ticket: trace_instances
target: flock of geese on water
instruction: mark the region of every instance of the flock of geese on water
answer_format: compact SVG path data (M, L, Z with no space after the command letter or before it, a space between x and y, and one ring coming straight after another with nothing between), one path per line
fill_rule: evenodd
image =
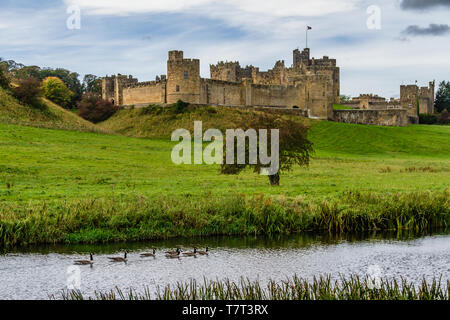
M175 250L171 251L165 251L165 257L171 259L178 259L182 256L191 257L195 257L198 255L208 255L209 248L207 246L205 251L198 250L194 246L194 250L191 252L183 252L179 247ZM74 261L74 265L93 265L94 261L93 260L93 253L90 253L90 260L78 260ZM127 254L126 250L123 257L107 257L112 262L128 262ZM141 253L140 256L141 258L150 257L156 258L156 249L153 249L153 252L149 253Z

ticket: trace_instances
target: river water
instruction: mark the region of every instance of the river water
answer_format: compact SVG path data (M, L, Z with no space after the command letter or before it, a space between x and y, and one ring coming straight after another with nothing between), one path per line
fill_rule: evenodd
M202 282L205 277L212 280L228 278L237 281L242 277L265 282L269 279L283 280L296 274L301 277L311 279L315 276L329 275L335 278L352 274L364 276L376 269L384 278L401 277L419 284L423 278L429 279L442 276L443 281L450 280L450 232L417 237L411 236L382 235L337 237L301 235L271 238L261 237L223 237L187 240L178 239L141 243L101 245L52 246L18 249L0 255L0 299L48 299L52 294L59 298L62 290L67 289L67 283L77 283L73 277L79 274L81 292L87 295L92 295L94 291L107 291L116 287L123 289L131 288L141 291L147 286L152 294L157 288L194 278ZM186 251L192 251L193 246L200 248L210 247L209 256L185 257L178 259L168 259L164 257L164 251L180 246ZM73 261L79 259L89 259L89 252L94 252L94 265L73 269ZM106 257L121 256L126 249L129 253L127 263L112 263ZM148 252L153 248L157 249L156 258L140 258L139 253Z

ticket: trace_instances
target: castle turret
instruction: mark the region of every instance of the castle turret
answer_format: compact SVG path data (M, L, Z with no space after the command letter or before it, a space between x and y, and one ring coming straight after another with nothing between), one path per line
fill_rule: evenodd
M167 103L174 103L181 99L186 102L193 103L200 103L200 59L183 59L183 51L169 51L169 58L167 64Z
M293 51L293 61L294 67L298 67L303 64L304 65L309 65L310 63L310 50L309 48L305 48L301 53L298 48Z

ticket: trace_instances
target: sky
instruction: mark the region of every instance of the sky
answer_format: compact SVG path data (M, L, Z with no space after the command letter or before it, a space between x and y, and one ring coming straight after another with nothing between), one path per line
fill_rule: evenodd
M183 50L186 58L199 58L201 62L201 76L209 77L209 65L222 61L239 61L242 66L253 65L263 70L271 69L277 60L284 60L289 67L292 63L292 50L305 47L305 26L312 26L307 36L312 57L320 58L325 55L336 59L341 71L341 94L356 96L362 93L374 93L386 97L398 97L400 84L418 84L425 87L429 81L450 80L450 0L263 0L40 0L0 0L0 57L29 65L65 68L80 74L110 75L118 73L131 74L141 81L154 80L156 75L166 74L167 51L172 50Z

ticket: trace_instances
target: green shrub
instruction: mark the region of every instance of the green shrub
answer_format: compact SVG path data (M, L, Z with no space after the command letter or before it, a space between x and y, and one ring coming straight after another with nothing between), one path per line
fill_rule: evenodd
M185 113L186 112L189 105L189 103L187 103L181 100L178 100L174 105L176 115L177 114Z
M419 124L436 124L437 122L437 115L433 114L419 114Z

